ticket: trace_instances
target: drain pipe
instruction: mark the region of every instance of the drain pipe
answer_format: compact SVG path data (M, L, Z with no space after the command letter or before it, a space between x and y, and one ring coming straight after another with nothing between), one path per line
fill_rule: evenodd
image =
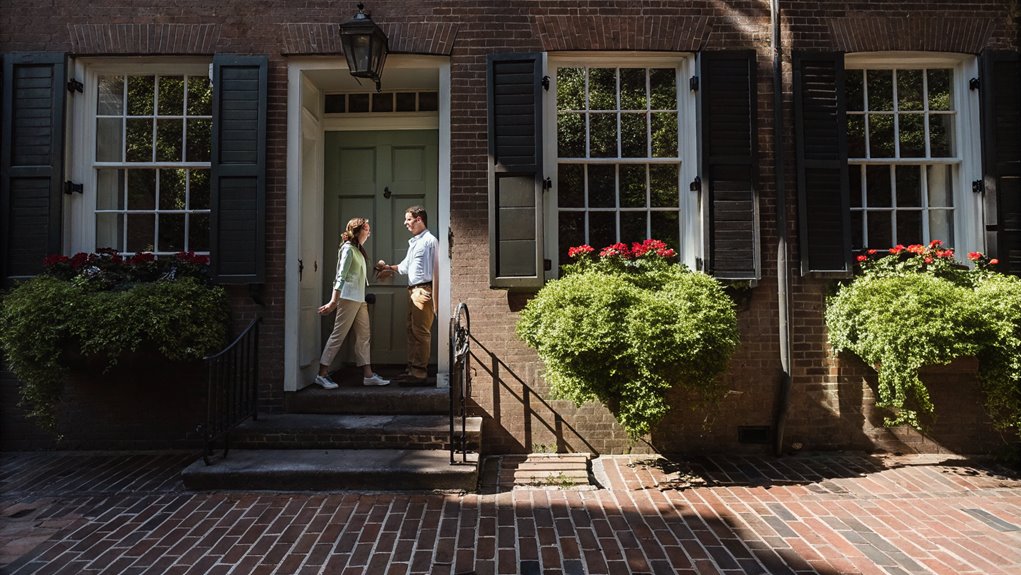
M778 242L776 258L777 266L780 363L781 361L780 385L774 417L774 453L777 457L783 454L784 438L784 430L787 419L791 382L791 356L789 314L789 294L787 207L784 174L783 101L782 55L780 29L779 0L771 0L770 5L771 12L774 98L773 107L774 139L774 167L777 198L777 216Z

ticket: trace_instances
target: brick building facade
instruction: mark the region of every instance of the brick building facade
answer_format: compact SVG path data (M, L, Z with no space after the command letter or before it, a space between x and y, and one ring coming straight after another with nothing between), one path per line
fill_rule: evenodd
M1009 227L1019 208L1017 138L998 140L980 124L1018 127L1021 8L1016 0L849 2L779 1L780 109L777 115L770 1L496 2L376 1L366 7L390 40L382 87L389 104L347 76L338 27L354 13L354 6L320 1L196 2L55 2L44 8L23 0L2 0L0 51L4 56L4 277L30 274L12 254L28 243L30 255L94 250L106 232L94 172L131 166L94 161L97 84L141 73L220 78L233 66L263 79L260 137L251 164L251 213L238 270L226 270L225 220L227 182L214 182L213 206L186 208L189 223L211 217L211 255L230 292L237 326L258 314L263 318L260 389L264 410L286 410L287 396L308 384L306 355L318 353L318 326L302 322L303 309L320 298L338 225L364 206L383 225L409 203L424 201L431 208L429 225L441 242L441 308L436 359L441 386L447 369L446 322L458 301L471 309L475 408L485 419L483 445L494 453L547 449L617 453L627 451L769 450L782 420L782 448L988 451L1003 441L985 419L971 364L959 363L929 375L937 408L946 417L925 436L909 430L885 430L872 401L876 374L854 358L834 356L825 339L824 300L835 279L850 270L850 248L885 241L941 239L939 231L955 234L957 251L986 250L1021 271L1021 230ZM742 342L724 379L731 392L713 415L687 409L688 397L673 397L674 410L652 436L634 445L604 407L549 400L535 354L513 334L517 314L543 279L542 259L556 261L569 239L595 240L599 221L624 240L628 210L595 207L598 166L613 165L619 186L627 169L666 170L677 191L671 212L648 199L636 210L646 231L673 229L682 260L725 279L753 282L738 310ZM86 84L82 92L67 94L53 142L63 142L46 178L86 180L84 193L50 195L42 236L20 236L14 180L19 132L12 88L18 73L40 63ZM869 151L860 162L840 120L870 109L851 103L851 82L870 87L871 69L877 79L918 76L924 99L944 88L954 103L947 110L925 107L922 121L931 143L918 155L881 162ZM597 112L550 100L574 73L585 75L594 102L599 75L610 73L620 103L626 74L639 74L652 101L661 71L668 73L666 109L644 104L646 146L629 157L622 135L616 154L596 154ZM542 142L530 151L539 170L504 161L493 118L494 84L507 62L527 65L555 83L533 105ZM939 186L952 197L942 204L875 206L840 203L841 191L882 169L896 175L902 165L917 167L934 198ZM550 178L555 195L537 191L540 228L531 238L503 237L495 225L505 213L497 188ZM350 178L345 162L359 163L354 151L374 131L389 134L371 149L392 157L373 184L386 200L331 193ZM782 240L789 248L790 388L783 411L777 252ZM2 410L5 446L44 445L48 440L24 425L13 403L17 381L5 373ZM556 146L573 112L592 121L578 158ZM571 176L575 165L590 199L575 211L554 203ZM426 158L427 191L402 194L397 171ZM414 158L395 155L407 130L433 134L432 152ZM376 257L399 260L403 229L391 223L373 248ZM665 156L657 152L656 129L672 121L676 146ZM116 421L96 421L97 445L115 446ZM219 107L210 116L214 142L226 143ZM985 181L985 202L971 194L970 181ZM888 235L866 222L889 216ZM115 226L122 248L132 252L131 237ZM634 118L616 107L620 131ZM535 262L519 261L522 245L534 251ZM185 162L174 169L200 171L207 166ZM173 426L153 443L173 443ZM582 222L578 237L562 222ZM877 123L870 145L886 137ZM109 217L131 217L130 206ZM815 190L836 190L828 200ZM938 154L937 139L951 149Z

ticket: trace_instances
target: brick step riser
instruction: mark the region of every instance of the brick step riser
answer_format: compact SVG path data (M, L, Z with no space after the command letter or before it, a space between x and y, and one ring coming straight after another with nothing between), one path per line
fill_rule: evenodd
M230 441L232 447L248 449L450 449L450 438L448 434L436 435L425 434L375 433L346 433L342 435L306 433L284 433L280 434L244 433L234 432ZM469 433L467 446L470 451L479 451L480 445L479 433ZM455 438L455 443L460 447L459 441Z
M433 388L423 389L405 389L388 387L384 388L326 390L317 389L305 390L288 398L285 410L290 413L323 414L334 414L415 415L447 415L450 411L449 395L446 390Z
M185 480L186 488L197 490L238 490L311 491L354 490L385 491L394 490L404 491L435 490L472 490L476 489L478 479L477 474L419 474L401 471L372 473L362 471L357 473L325 473L321 472L299 473L292 472L276 475L252 474L240 474L225 476L212 476L190 477Z

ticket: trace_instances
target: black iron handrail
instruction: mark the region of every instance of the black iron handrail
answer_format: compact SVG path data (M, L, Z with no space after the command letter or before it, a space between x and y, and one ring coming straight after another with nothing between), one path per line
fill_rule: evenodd
M222 351L204 358L207 366L207 416L203 431L205 442L204 462L209 466L217 440L223 438L223 457L228 456L230 431L249 418L257 419L258 387L258 355L259 323L261 318L256 317L235 340Z
M449 415L450 423L450 463L455 465L455 454L457 447L455 440L455 418L460 417L460 449L462 456L462 463L467 462L468 443L466 430L467 410L467 399L470 395L471 378L469 364L470 318L467 305L463 302L458 304L454 314L450 320L450 338L449 355L450 377L449 397L450 405Z

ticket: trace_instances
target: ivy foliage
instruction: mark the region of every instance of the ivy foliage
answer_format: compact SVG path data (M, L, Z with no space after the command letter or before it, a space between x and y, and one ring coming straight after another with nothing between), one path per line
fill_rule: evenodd
M999 429L1021 431L1021 279L992 271L996 262L976 252L968 255L977 264L971 269L955 264L953 251L936 240L928 245L896 246L888 251L874 251L858 256L861 273L827 300L826 319L830 343L836 351L851 351L878 370L878 406L892 410L893 416L886 419L887 426L905 424L923 428L920 417L932 415L934 409L926 385L917 375L922 366L943 365L961 357L977 356L980 364L979 374L993 422Z
M545 377L553 397L572 400L577 404L596 399L608 407L632 438L647 434L668 413L667 391L678 385L699 391L708 400L723 395L715 380L724 369L739 340L734 305L714 278L669 261L674 253L653 239L629 248L617 243L616 250L593 261L589 252L571 251L578 260L566 268L562 278L548 282L523 309L516 330L525 343L537 351L545 366ZM644 245L658 246L660 251L640 249Z
M126 262L109 263L109 271L97 265L82 265L78 273L70 274L60 268L67 261L49 262L45 273L18 284L5 294L0 305L0 345L7 367L22 382L21 393L22 403L44 428L54 430L56 410L68 372L67 352L77 347L83 356L97 358L108 368L116 364L123 354L145 348L155 350L171 361L194 360L223 347L227 338L229 311L223 288L210 285L196 274L164 275L154 282L111 281L118 272L123 279ZM112 256L106 253L97 258L109 261Z

